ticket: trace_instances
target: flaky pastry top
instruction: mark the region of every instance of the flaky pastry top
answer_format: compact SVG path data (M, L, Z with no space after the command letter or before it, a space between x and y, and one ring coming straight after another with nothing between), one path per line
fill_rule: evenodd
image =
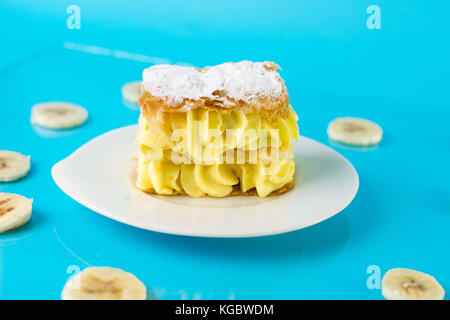
M143 115L150 118L162 112L187 112L192 109L203 108L226 113L234 109L238 109L245 113L258 113L265 118L274 120L278 117L286 118L289 114L289 96L283 80L277 71L280 67L272 62L260 62L243 61L236 63L226 63L201 69L193 67L173 65L156 65L148 68L143 71L142 95L139 101Z

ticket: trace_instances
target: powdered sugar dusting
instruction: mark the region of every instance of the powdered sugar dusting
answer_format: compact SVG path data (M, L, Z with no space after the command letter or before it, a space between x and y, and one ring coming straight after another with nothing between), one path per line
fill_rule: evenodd
M143 75L143 88L154 96L160 97L166 100L169 105L175 105L181 103L185 99L199 100L201 98L208 98L220 101L226 104L230 104L228 97L232 99L239 100L249 103L255 102L259 98L270 97L277 98L285 92L284 83L276 70L274 70L274 65L268 62L260 62L242 61L237 63L226 63L215 66L205 70L200 70L193 67L163 64L150 67L144 70Z

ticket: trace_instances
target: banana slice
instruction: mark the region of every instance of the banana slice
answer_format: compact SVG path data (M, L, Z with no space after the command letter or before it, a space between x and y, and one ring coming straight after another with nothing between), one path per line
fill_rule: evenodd
M86 109L78 105L65 102L48 102L37 104L32 107L31 122L41 126L53 129L67 129L76 127L81 125L88 119L88 113Z
M132 103L137 103L138 100L142 94L141 87L141 81L135 81L127 83L126 84L122 86L122 95L124 99Z
M382 279L382 293L385 298L389 300L441 300L444 298L445 292L441 285L437 282L435 278L427 274L410 269L400 268L396 268L388 271Z
M147 296L147 290L144 284L132 274L116 268L104 267L90 267L85 269L70 279L63 288L62 295L62 300L145 300Z
M347 118L338 118L329 123L327 131L329 137L333 140L347 144L362 146L365 146L377 144L382 140L382 130L379 125L366 119L345 117Z
M2 150L0 150L0 182L8 182L17 180L25 176L29 172L30 166L30 156L25 156L17 152Z
M20 195L16 194L6 193L0 193L0 234L5 232L9 230L15 229L23 225L28 222L31 216L32 210L32 205L33 199L29 199Z

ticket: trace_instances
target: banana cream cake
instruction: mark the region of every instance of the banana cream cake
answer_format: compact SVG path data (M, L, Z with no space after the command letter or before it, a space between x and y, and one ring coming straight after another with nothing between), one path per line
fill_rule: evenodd
M289 190L293 185L295 169L292 148L299 135L296 115L289 103L289 96L284 82L277 71L279 67L271 62L260 62L242 61L237 63L226 63L211 67L200 68L174 65L156 65L143 70L142 95L138 101L141 111L137 141L139 147L136 186L144 192L165 195L188 195L194 197L223 197L235 195L257 195L261 197L280 194Z

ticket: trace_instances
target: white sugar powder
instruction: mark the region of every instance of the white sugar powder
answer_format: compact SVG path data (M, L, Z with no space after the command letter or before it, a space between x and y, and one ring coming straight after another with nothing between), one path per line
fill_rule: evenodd
M283 94L284 84L278 73L272 69L272 65L266 62L260 62L243 61L236 63L226 63L212 67L203 72L193 67L170 65L155 65L144 70L143 75L143 85L145 90L149 92L154 96L164 98L168 104L173 105L179 104L185 99L190 99L197 100L201 98L208 98L221 101L226 104L229 102L226 97L219 97L213 94L213 92L222 91L230 98L250 103L261 97L271 97L276 98Z

